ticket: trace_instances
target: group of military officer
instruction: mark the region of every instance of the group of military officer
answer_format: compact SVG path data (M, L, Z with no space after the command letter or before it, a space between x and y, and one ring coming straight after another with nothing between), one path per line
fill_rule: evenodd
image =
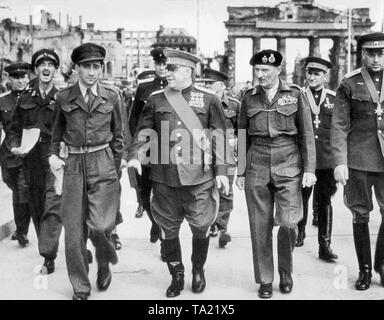
M61 62L53 50L41 49L32 56L32 64L16 63L7 67L12 90L0 95L0 118L6 134L0 155L3 179L12 191L16 231L13 237L23 246L27 244L28 225L32 217L38 237L39 252L45 258L43 266L49 274L53 272L62 225L65 230L65 250L68 275L74 291L73 299L86 300L91 292L88 272L92 257L87 249L87 238L91 239L95 249L98 267L97 288L106 291L112 280L109 264L118 262L115 230L119 214L120 192L119 180L122 168L137 171L137 218L146 211L152 223L150 241L161 241L161 257L167 264L172 280L166 291L166 297L177 297L184 288L184 267L179 236L181 223L186 219L192 231L192 292L199 293L206 288L204 266L208 258L209 239L220 231L219 246L224 248L231 239L228 230L229 215L233 208L233 183L237 174L236 183L240 190L245 189L251 235L255 281L260 285L258 293L261 298L271 298L274 273L271 230L277 225L279 287L282 294L292 291L293 248L304 244L309 199L314 185L313 210L318 220L319 259L330 261L339 258L330 248L333 216L331 201L338 181L344 185L345 204L353 212L353 232L360 273L356 285L357 290L369 289L372 273L372 268L368 222L372 207L372 186L382 214L384 214L384 131L384 81L384 33L374 33L360 37L359 44L362 48L363 66L345 76L336 93L325 88L330 62L318 57L308 57L304 64L307 87L301 88L280 78L283 57L278 51L263 50L254 54L249 62L256 71L258 85L244 93L241 103L225 93L226 74L212 69L203 70L205 88L194 85L198 56L182 51L169 49L155 49L151 52L155 63L155 77L140 83L131 109L127 115L119 90L100 82L106 52L104 48L91 42L83 44L73 50L71 58L79 78L76 84L58 92L53 85L53 77ZM374 266L384 287L384 228L381 224L377 240ZM28 150L24 141L37 132L37 139ZM28 73L33 69L38 77L29 82Z

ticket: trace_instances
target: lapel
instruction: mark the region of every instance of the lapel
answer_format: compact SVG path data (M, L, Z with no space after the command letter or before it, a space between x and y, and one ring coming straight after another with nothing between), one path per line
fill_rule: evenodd
M90 112L92 112L100 105L106 102L107 99L108 101L108 95L104 87L99 83L98 83L97 87L98 91L98 95L95 98L92 104Z
M88 107L84 99L82 94L78 83L76 83L76 84L72 86L71 91L69 95L69 100L71 103L75 103L77 105L81 108L88 113L89 112Z
M252 94L253 95L260 96L261 101L265 104L270 105L270 103L265 92L260 85L258 85L253 89Z

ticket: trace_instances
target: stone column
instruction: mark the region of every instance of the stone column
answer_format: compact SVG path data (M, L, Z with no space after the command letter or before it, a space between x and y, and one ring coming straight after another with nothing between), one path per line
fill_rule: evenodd
M277 37L277 50L283 57L282 68L281 77L285 79L286 77L286 38Z
M235 67L236 45L236 37L232 36L229 36L228 39L227 56L228 54L228 74L230 82L230 83L235 84L236 79L235 78Z
M319 57L320 55L320 42L318 37L310 37L309 40L309 56L314 56Z
M260 51L260 37L254 37L252 38L253 42L253 48L252 55ZM256 85L257 81L257 74L256 76L255 71L253 68L253 85Z
M336 89L339 83L347 71L347 52L346 48L348 44L344 37L338 37L333 39L334 44L331 50L330 60L333 65L331 72L330 82L329 83L329 87L334 90Z

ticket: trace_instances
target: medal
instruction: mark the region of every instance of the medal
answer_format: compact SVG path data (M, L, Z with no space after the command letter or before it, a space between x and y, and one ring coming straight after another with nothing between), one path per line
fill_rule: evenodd
M319 119L319 116L317 115L315 115L315 120L312 122L315 124L315 128L318 129L321 122Z
M318 129L321 122L319 118L320 111L320 107L321 105L324 101L326 97L326 91L324 87L322 90L322 91L320 99L319 104L317 105L313 96L313 94L309 87L305 90L310 106L312 111L315 116L315 120L313 122L315 126L316 129Z
M382 83L382 87L380 92L380 96L379 97L379 92L377 91L372 79L367 70L364 66L361 69L361 73L369 92L373 102L377 104L377 106L374 112L377 116L379 121L382 120L382 116L384 112L384 111L381 104L384 100L384 80Z

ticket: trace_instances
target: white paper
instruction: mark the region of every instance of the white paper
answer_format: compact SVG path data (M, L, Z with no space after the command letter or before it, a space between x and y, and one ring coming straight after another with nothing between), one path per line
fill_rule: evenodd
M37 142L40 136L40 129L36 128L33 128L29 129L23 129L21 143L20 147L19 147L22 151L25 154L30 152Z
M63 182L64 172L64 167L59 168L61 169L56 170L52 169L52 167L51 166L51 171L52 171L55 177L55 180L54 185L55 191L57 195L61 195L62 193Z

